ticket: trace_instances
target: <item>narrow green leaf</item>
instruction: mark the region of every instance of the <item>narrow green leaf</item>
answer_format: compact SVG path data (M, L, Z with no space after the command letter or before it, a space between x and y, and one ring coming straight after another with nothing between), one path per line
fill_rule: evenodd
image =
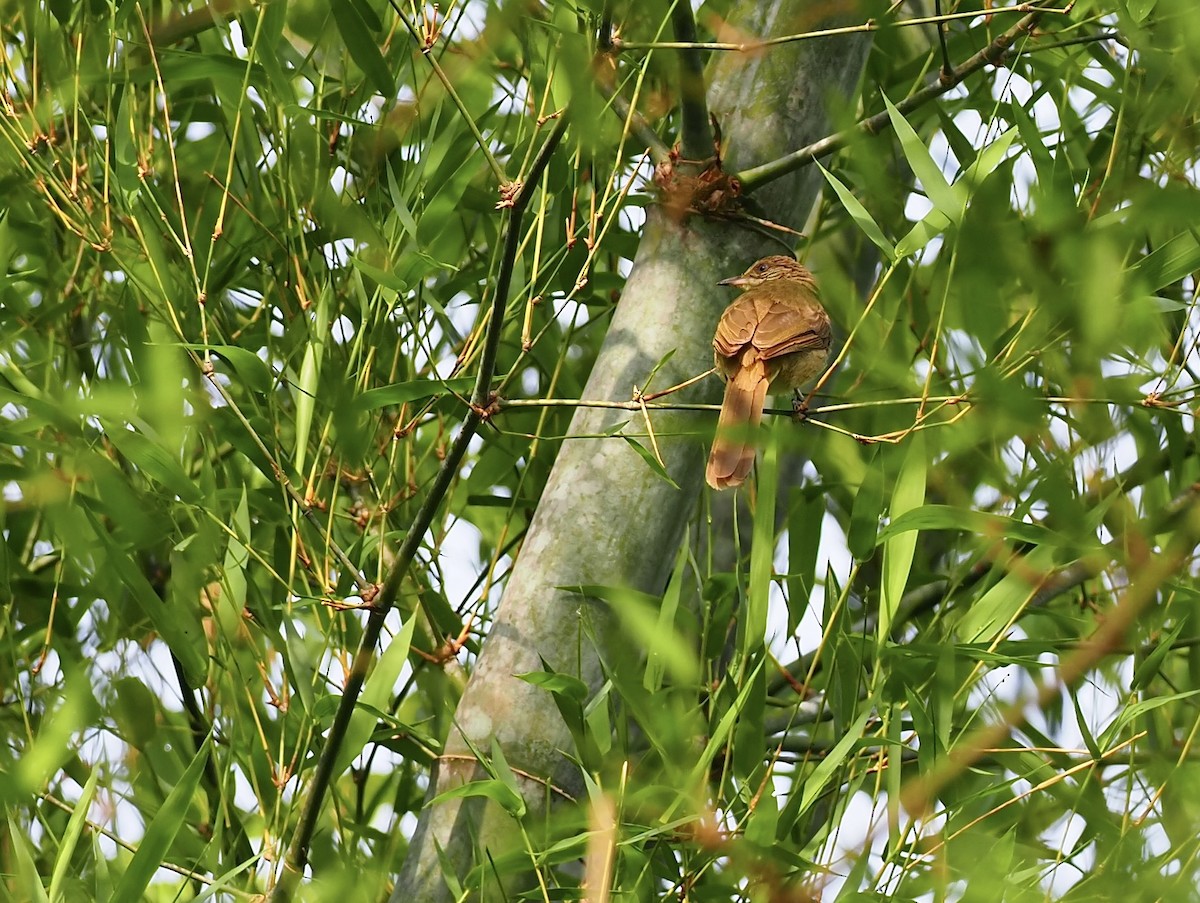
M816 583L816 561L822 533L825 510L825 498L823 493L812 493L799 490L792 493L793 503L788 516L788 636L794 634L805 611L811 594Z
M196 793L212 750L212 737L210 733L189 765L148 825L139 845L111 899L111 903L136 903L141 900L151 880L165 859L179 831L184 827L189 809Z
M512 791L513 799L520 802L518 807L509 810L511 814L518 818L524 817L527 807L515 775L508 763L501 745L493 735L491 745L491 772L506 786Z
M1040 546L1023 556L1022 566L1011 571L992 587L966 611L958 628L959 637L966 642L988 642L994 639L1010 622L1030 598L1035 588L1029 583L1030 575L1048 572L1054 566L1054 552L1052 548Z
M1131 689L1135 691L1143 690L1156 677L1161 666L1166 657L1173 649L1174 644L1177 640L1188 622L1181 618L1170 631L1159 638L1156 646L1136 667L1130 685Z
M1127 8L1130 14L1139 24L1144 23L1153 11L1159 0L1126 0Z
M692 644L685 642L674 625L664 622L660 616L662 600L655 596L620 587L588 585L584 586L563 586L557 588L571 592L575 592L607 602L618 617L625 632L647 652L648 656L658 662L677 684L693 687L699 680L699 664L694 654Z
M349 259L351 264L364 275L386 289L397 294L402 294L408 291L409 285L403 280L397 277L393 271L379 268L368 263L358 256L354 256Z
M105 434L124 458L141 472L189 504L198 504L201 500L199 489L177 460L166 450L141 433L129 430L119 423L105 423Z
M423 379L388 385L365 391L354 399L353 406L358 411L367 411L388 406L396 406L427 398L449 394L468 394L474 386L475 381L474 377L456 377L447 380Z
M818 161L816 164L831 186L847 211L855 222L867 237L881 250L888 261L893 261L897 258L895 246L888 240L874 219L848 188Z
M878 534L877 542L882 543L899 534L912 531L943 530L952 530L1034 544L1065 545L1072 544L1072 540L1055 533L1042 525L1023 522L1011 517L990 514L976 510L943 505L925 505L892 519Z
M106 566L112 570L121 584L138 605L167 645L179 660L189 686L195 688L202 685L208 668L208 652L198 612L170 605L159 597L128 551L117 544L109 532L89 509L81 508L100 544L104 547Z
M180 347L187 348L201 353L207 350L227 362L244 385L252 391L260 393L270 392L274 386L277 378L268 365L253 351L236 346L224 345L205 345L201 343L180 343Z
M589 692L586 683L570 675L549 671L536 671L513 675L518 679L547 690L556 695L560 695L576 703L583 703L587 698Z
M909 232L904 235L896 245L895 251L897 258L904 258L924 248L929 242L947 229L951 224L950 219L938 209L934 208L922 220L915 224Z
M369 29L368 23L364 21L359 5L350 0L333 0L330 8L337 27L354 61L365 73L376 91L386 99L395 96L395 81Z
M655 473L675 489L680 488L653 454L632 437L622 434L620 438L624 439L630 446L646 463Z
M28 832L21 829L10 814L8 818L10 851L15 860L16 870L14 888L20 892L20 896L16 898L36 903L49 900L37 869Z
M292 459L297 472L304 472L308 454L309 440L319 387L320 374L329 340L331 309L334 303L331 288L326 284L318 294L309 328L299 375L292 389L295 406L295 435Z
M396 180L394 169L390 166L386 166L387 184L394 214L410 238L415 238L418 230L417 224L405 197Z
M1152 291L1157 291L1182 279L1200 268L1200 237L1195 230L1190 230L1176 235L1140 260L1132 267L1132 271L1146 280Z
M1200 694L1200 688L1177 693L1154 697L1126 706L1112 723L1101 734L1099 745L1104 749L1109 748L1117 739L1129 724L1147 713L1167 705L1189 699Z
M935 209L954 224L960 223L964 210L966 196L965 191L949 183L929 152L925 144L898 110L885 95L884 100L888 113L906 159Z
M723 715L709 738L705 748L691 770L688 781L689 786L700 786L708 772L717 753L726 743L742 711L754 690L757 677L764 661L760 658L753 671L747 676L735 701Z
M54 903L67 900L62 886L72 866L71 861L88 814L98 783L101 771L101 767L93 766L87 781L79 798L76 802L58 851L56 858L49 889L49 899Z
M679 605L689 549L689 532L685 527L685 534L677 552L674 566L658 612L658 632L663 635L675 635L675 618ZM648 656L642 684L648 691L657 692L661 687L665 667L660 649L656 649Z
M1041 129L1025 106L1014 98L1009 107L1009 111L1020 132L1023 145L1033 162L1039 183L1045 187L1051 183L1055 167L1055 161L1046 145Z
M1067 694L1071 701L1076 717L1076 726L1080 733L1082 739L1091 756L1096 760L1101 759L1102 751L1090 729L1087 716L1082 709L1078 693L1072 688Z
M875 448L854 498L847 535L848 549L856 559L866 560L874 553L884 502L884 485L883 458Z
M1014 127L1004 132L980 152L972 164L967 168L956 182L956 186L964 185L972 189L977 187L985 181L1000 165L1006 158L1009 150L1018 133L1018 129Z
M511 815L518 818L524 813L525 805L523 798L500 779L490 778L464 784L437 795L427 806L432 807L451 800L481 797L491 800Z
M767 431L766 445L758 471L752 527L752 542L742 648L743 652L748 654L764 645L772 580L775 539L775 514L778 491L779 456L779 429L774 427Z
M863 729L873 713L872 707L864 704L860 714L826 756L803 782L799 810L801 814L808 811L829 783L852 749L861 738Z
M364 685L344 736L333 770L334 777L341 775L362 751L374 731L378 719L372 710L388 711L396 683L407 659L417 618L410 616L387 645Z
M917 539L917 532L898 533L883 542L883 565L880 612L878 621L877 642L883 646L890 635L892 623L907 584ZM927 463L923 433L917 432L910 436L908 448L900 468L889 509L889 518L898 518L922 505L925 497Z

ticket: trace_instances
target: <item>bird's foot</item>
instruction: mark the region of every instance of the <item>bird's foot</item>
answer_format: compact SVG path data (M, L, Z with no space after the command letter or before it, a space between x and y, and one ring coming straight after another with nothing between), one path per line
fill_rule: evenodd
M799 391L796 391L793 397L792 408L792 419L794 423L802 423L808 419L809 413L809 406L806 398L803 397Z

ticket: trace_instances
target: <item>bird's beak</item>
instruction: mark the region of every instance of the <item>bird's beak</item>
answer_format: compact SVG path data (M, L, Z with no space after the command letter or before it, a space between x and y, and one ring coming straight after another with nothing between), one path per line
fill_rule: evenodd
M743 274L735 277L731 277L720 281L716 284L723 286L741 286L746 284L749 282Z

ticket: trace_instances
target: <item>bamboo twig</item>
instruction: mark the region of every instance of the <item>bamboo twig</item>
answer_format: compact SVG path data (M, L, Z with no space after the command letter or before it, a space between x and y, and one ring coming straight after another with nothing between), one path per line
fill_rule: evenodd
M681 49L679 61L681 123L680 143L682 158L701 161L713 153L713 134L705 97L706 91L701 52L696 43L696 27L689 0L676 0L671 13L673 30L677 41L691 45Z
M544 172L565 131L567 116L559 117L508 207L504 244L477 380L467 415L401 545L390 570L376 598L345 683L339 705L321 751L279 878L268 899L274 903L291 899L307 864L309 849L349 724L379 642L385 617L395 603L402 582L459 469L470 442L489 413L490 388L515 262L520 244L522 218Z
M876 134L890 123L890 115L886 110L862 120L853 126L829 136L777 159L736 174L735 178L740 182L744 191L749 192L841 149L857 138ZM946 75L940 74L924 87L905 98L895 106L902 116L947 93L971 75L988 65L998 65L1021 34L1031 33L1046 11L1062 13L1063 9L1048 10L1039 8L1023 17L1018 23L999 35L984 48Z

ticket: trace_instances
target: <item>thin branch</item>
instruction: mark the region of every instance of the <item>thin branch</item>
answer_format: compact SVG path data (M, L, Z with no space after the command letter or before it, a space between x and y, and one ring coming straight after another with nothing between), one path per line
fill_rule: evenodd
M598 78L596 82L598 89L632 133L644 142L651 152L652 161L656 164L668 156L670 149L659 137L653 128L621 93Z
M250 0L215 0L185 14L176 14L170 19L156 26L149 36L153 46L161 48L193 37L213 27L218 20L228 20L253 4Z
M1162 554L1148 556L1131 570L1129 585L1114 606L1105 612L1105 617L1075 652L1061 661L1053 678L1039 682L1035 706L1044 711L1066 690L1076 685L1093 667L1119 647L1139 616L1151 603L1163 585L1186 567L1200 539L1200 522L1194 517L1184 518L1180 530ZM934 770L907 784L900 795L901 805L910 813L924 814L929 810L942 790L985 754L985 750L1002 745L1014 729L1024 724L1031 709L1029 702L1023 699L1005 708L997 720L978 729L951 751ZM1191 492L1188 513L1194 513L1197 493Z
M600 26L597 41L598 50L605 55L614 51L614 28L612 4L606 0L602 9Z
M713 134L706 102L706 91L701 52L696 43L696 27L689 0L676 0L671 13L673 30L677 40L690 46L682 47L679 60L681 123L680 147L683 159L699 161L711 156L713 152Z
M992 562L984 561L973 566L967 574L954 580L937 579L908 591L902 596L893 625L893 637L898 636L904 626L945 599L950 590L970 589L992 571ZM1112 492L1128 493L1162 472L1173 460L1173 455L1165 449L1159 456L1141 459L1122 472L1088 490L1079 500L1083 508L1092 508L1102 504ZM1030 607L1045 605L1052 598L1097 576L1123 549L1115 542L1105 547L1114 554L1101 562L1103 555L1092 556L1072 563L1049 575L1031 599ZM819 647L782 666L768 684L768 694L775 694L808 675L819 652ZM1194 489L1189 489L1159 512L1145 532L1155 534L1162 532L1192 504ZM877 616L873 612L861 618L850 629L850 633L868 635L875 633ZM1195 442L1190 442L1183 452L1185 457L1193 457L1198 451ZM1070 642L1062 648L1074 648Z
M435 56L431 52L433 45L409 20L397 3L393 2L392 7L398 17L413 37L452 101L459 111L499 185L503 186L509 183L506 173L491 151L475 120L454 88L452 83Z
M291 899L307 864L310 845L345 735L379 642L385 617L395 603L402 582L458 471L472 438L488 414L486 407L515 263L520 245L522 218L541 178L566 129L567 116L560 117L532 164L524 182L513 196L505 229L504 248L494 292L492 308L471 407L403 541L385 581L376 599L344 686L340 702L319 757L284 864L284 868L268 899L277 902Z
M935 0L935 9L938 20L936 25L942 59L942 65L938 80L948 80L952 75L952 69L946 37L945 25L946 21L942 15L941 0Z
M312 508L311 500L307 499L296 489L284 468L275 458L231 395L218 379L218 375L211 362L200 358L194 350L184 349L208 380L210 384L239 422L270 467L278 483L300 512L319 533L324 531L324 525L317 520ZM362 573L346 552L330 537L326 537L327 546L353 580L360 593L369 593L373 585Z
M784 176L840 149L859 137L876 134L888 125L890 118L886 110L861 121L850 128L829 136L778 159L736 174L744 191L749 192L769 182ZM1038 9L1025 16L1015 25L998 36L984 48L951 72L948 79L938 75L931 83L906 98L896 105L899 112L903 115L945 94L968 77L988 65L999 65L1015 40L1023 33L1031 33L1046 12L1063 12L1058 9L1052 10Z
M876 32L887 28L917 26L1005 13L1023 13L1039 15L1046 13L1065 14L1069 9L1056 7L1042 7L1026 2L1007 7L997 8L985 11L971 10L942 15L899 20L882 23L872 19L864 23L782 36L766 40L742 42L694 42L624 41L616 38L613 45L619 50L649 50L660 49L741 52L755 52L770 47L820 38Z
M1064 593L1100 575L1112 561L1118 560L1126 545L1126 537L1119 536L1103 546L1101 551L1085 556L1050 574L1040 585L1028 603L1028 608L1042 607ZM1200 494L1200 484L1194 484L1156 515L1146 533L1157 534L1167 530L1173 521L1192 508Z

